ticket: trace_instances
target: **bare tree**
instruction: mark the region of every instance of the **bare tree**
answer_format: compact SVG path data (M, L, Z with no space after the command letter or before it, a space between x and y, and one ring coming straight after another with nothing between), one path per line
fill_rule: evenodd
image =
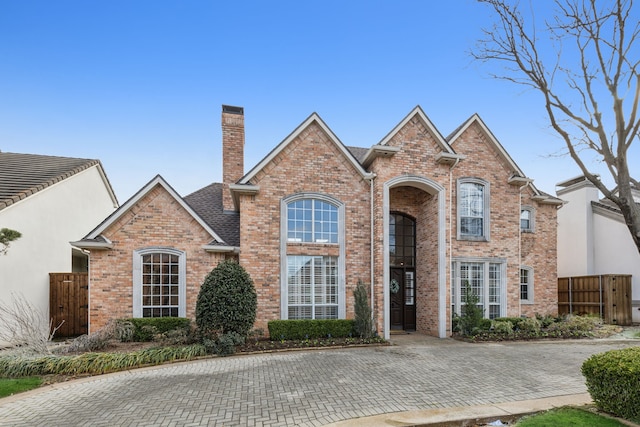
M62 322L54 327L51 320L47 320L47 315L40 309L32 304L22 293L11 293L11 302L8 301L4 302L0 301L0 342L4 341L9 344L17 351L22 353L43 354L50 354L49 345L55 333L62 326Z
M490 6L497 15L497 20L491 28L483 30L484 36L471 55L478 60L505 64L502 72L491 76L536 89L543 97L544 104L551 126L564 142L569 154L589 181L620 209L637 248L640 253L640 206L633 200L633 188L640 190L640 186L629 170L627 158L631 143L639 137L640 121L638 110L640 95L640 78L638 67L640 60L640 27L638 11L633 9L633 0L556 0L554 17L537 29L533 14L538 6L546 7L546 2L530 1L526 21L518 3L505 0L478 0ZM607 187L587 165L592 157L605 165L616 185Z

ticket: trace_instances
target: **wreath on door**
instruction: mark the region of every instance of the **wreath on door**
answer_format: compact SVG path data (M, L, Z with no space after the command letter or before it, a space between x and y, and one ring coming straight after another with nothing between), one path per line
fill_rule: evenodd
M390 283L390 291L394 294L395 294L400 290L400 286L398 281L396 279L392 279Z

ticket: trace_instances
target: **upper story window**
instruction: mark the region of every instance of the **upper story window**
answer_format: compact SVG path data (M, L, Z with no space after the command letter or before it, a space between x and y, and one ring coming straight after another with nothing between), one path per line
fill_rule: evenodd
M134 251L133 268L133 317L186 317L186 299L185 290L186 274L185 270L186 266L184 252L166 248L150 248Z
M534 232L534 208L526 206L522 207L520 217L520 227L521 231L526 232Z
M338 243L338 207L326 201L312 198L306 198L293 201L287 204L287 242L318 243Z
M483 180L472 178L465 178L458 181L458 191L457 210L458 214L457 223L457 238L460 240L476 240L489 241L489 203L490 193L489 183Z

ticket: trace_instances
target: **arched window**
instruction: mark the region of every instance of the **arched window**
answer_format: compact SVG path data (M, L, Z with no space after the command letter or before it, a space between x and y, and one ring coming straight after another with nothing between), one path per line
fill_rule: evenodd
M186 317L186 289L185 256L184 252L169 248L147 248L134 251L133 260L133 317Z
M458 181L457 212L457 238L460 240L489 240L489 233L490 227L489 216L490 206L489 202L490 198L489 183L483 180L474 178L463 178Z
M300 193L284 198L281 203L281 319L331 319L346 318L345 272L345 260L344 227L345 205L338 200L328 195L317 193Z

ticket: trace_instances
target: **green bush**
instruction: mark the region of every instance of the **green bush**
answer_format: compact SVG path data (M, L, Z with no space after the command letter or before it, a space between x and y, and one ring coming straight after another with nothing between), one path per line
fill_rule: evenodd
M144 342L153 341L157 335L163 335L172 331L181 330L188 334L192 325L190 319L177 317L158 317L156 318L138 318L120 319L116 328L118 337L122 342L127 341ZM133 325L133 332L131 332L129 324Z
M226 260L221 262L207 275L198 295L196 306L196 323L200 332L206 335L216 330L222 334L234 332L243 336L247 336L256 319L257 297L253 282L245 269L233 260Z
M594 402L599 409L640 424L640 347L631 347L625 349L609 351L592 356L583 363L581 370L586 379L587 388Z
M374 333L374 326L371 306L369 304L368 294L367 289L363 283L359 280L356 287L353 292L354 296L355 304L354 329L357 336L367 339L372 337Z
M531 336L537 336L541 332L542 324L538 319L534 318L522 318L518 324L518 330L522 332Z
M513 323L508 320L494 320L492 323L492 330L495 334L504 335L509 335L513 334L514 330Z
M562 321L557 322L550 325L547 330L551 336L574 337L588 337L593 336L593 331L595 327L602 324L602 320L600 318L592 316L579 316L569 315Z
M295 340L325 338L330 337L339 338L349 337L353 335L354 329L354 320L344 319L333 319L313 320L308 319L304 320L277 320L268 322L269 335L271 340Z

